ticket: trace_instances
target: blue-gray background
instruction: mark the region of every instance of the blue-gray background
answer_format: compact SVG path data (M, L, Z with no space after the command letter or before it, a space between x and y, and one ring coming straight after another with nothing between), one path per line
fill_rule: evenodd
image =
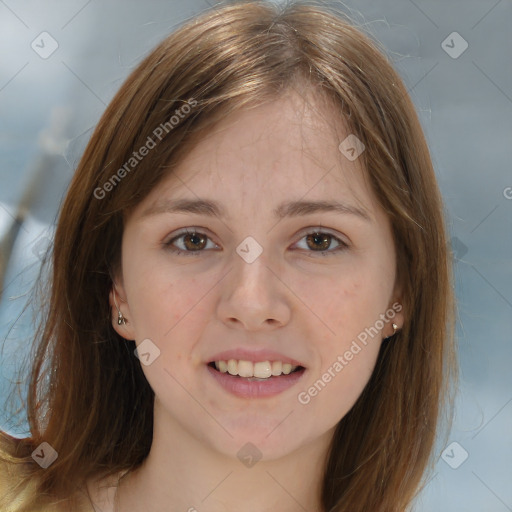
M512 4L510 0L362 0L345 1L345 9L383 44L407 85L418 110L431 150L446 206L447 218L456 254L455 269L458 315L457 332L461 373L454 423L448 440L438 440L439 459L431 478L415 504L415 511L512 512L512 373L512 228ZM185 20L209 6L204 0L143 1L97 0L46 1L0 0L0 242L10 232L17 232L0 302L0 343L4 343L0 368L0 401L3 406L15 374L28 350L33 327L29 313L20 316L45 247L52 235L52 225L69 180L95 124L123 80L149 50ZM0 411L0 426L15 435L26 435L26 426L6 407ZM30 209L23 222L13 220L24 204Z

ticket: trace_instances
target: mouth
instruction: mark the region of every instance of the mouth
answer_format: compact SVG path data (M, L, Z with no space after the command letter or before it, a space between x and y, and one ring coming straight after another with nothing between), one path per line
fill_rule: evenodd
M229 359L212 361L206 365L209 373L224 389L230 393L242 398L260 398L273 396L287 390L298 382L304 375L306 368L302 366L280 361L253 361Z
M305 367L298 365L294 365L280 361L264 361L256 362L231 359L227 360L212 361L207 365L211 368L216 370L221 373L227 374L233 377L245 378L251 381L265 381L270 379L304 371Z

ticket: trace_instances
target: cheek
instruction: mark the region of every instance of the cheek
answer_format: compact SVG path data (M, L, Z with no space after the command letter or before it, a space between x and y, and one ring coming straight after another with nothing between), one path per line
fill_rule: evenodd
M176 266L172 267L167 264L153 261L151 265L138 262L134 259L131 266L132 274L128 274L125 285L127 293L130 298L130 312L132 316L137 340L152 337L164 346L169 345L169 340L173 340L173 345L179 346L179 333L183 331L185 326L190 334L188 338L193 340L193 331L199 328L199 324L208 318L204 310L207 303L208 293L215 285L216 281L213 276L202 275L200 279L192 276L184 267Z
M334 426L351 408L358 399L369 380L374 369L381 343L381 333L368 335L366 330L374 326L379 317L386 309L386 296L380 283L375 282L376 274L372 272L354 272L341 275L336 279L329 280L329 284L323 287L309 287L311 300L316 302L316 306L325 325L329 327L322 330L322 335L317 337L314 341L318 359L308 380L301 388L302 393L298 398L301 404L308 402L305 409L308 413L308 417L322 418L325 425Z
M214 285L216 280L185 278L176 274L163 276L154 268L152 272L141 278L138 284L133 282L134 289L138 290L130 307L136 323L136 336L137 346L142 340L149 339L159 349L159 355L152 364L141 366L148 381L157 394L174 400L179 403L187 398L180 394L181 385L188 389L193 386L193 373L190 369L200 363L195 353L194 348L201 338L211 314L207 293Z
M379 328L375 331L375 324L386 310L392 287L392 276L385 274L386 270L381 264L360 263L359 265L354 264L350 269L346 268L322 282L309 280L301 283L302 290L307 291L308 303L322 320L322 327L316 331L312 331L318 363L314 368L308 383L302 389L312 401L309 408L316 413L325 415L328 409L330 421L334 424L350 409L360 395L372 374L381 344L382 335Z
M339 347L339 343L353 338L364 328L374 324L380 313L385 312L389 284L383 278L382 270L366 265L353 265L349 268L340 268L339 272L333 272L329 277L308 279L301 278L294 290L314 316L321 321L318 332L326 344Z

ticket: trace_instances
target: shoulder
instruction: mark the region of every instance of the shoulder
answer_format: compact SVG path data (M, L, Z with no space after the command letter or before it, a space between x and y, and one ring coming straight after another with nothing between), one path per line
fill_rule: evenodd
M69 510L65 502L53 503L37 494L37 474L32 463L25 457L23 452L27 449L26 445L20 450L24 440L15 438L0 430L0 511L5 512L41 512L61 512ZM76 512L94 512L84 497L79 497L78 500L80 504Z
M23 492L16 492L21 486L24 474L22 465L16 461L17 448L19 444L19 440L5 433L0 431L0 498L2 506L2 510L15 511L21 506L23 499Z
M91 478L87 483L87 491L89 498L94 504L97 509L106 512L112 512L115 508L114 504L116 497L118 487L121 481L129 472L128 470L123 470L119 472L105 477Z
M7 512L15 512L22 511L27 503L28 498L34 493L34 485L29 481L27 481L23 463L19 463L14 461L12 456L14 452L10 452L6 447L6 444L2 439L0 449L0 500L1 510Z

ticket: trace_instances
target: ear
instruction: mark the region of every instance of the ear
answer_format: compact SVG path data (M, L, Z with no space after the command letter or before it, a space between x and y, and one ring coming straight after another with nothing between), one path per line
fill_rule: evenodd
M401 286L397 284L394 289L393 296L388 306L386 313L388 320L382 332L384 339L393 336L397 332L402 329L405 321L405 314L402 297L403 297ZM394 323L397 327L396 331L392 328Z
M109 301L111 309L111 319L114 330L122 337L126 339L133 340L135 339L135 333L132 322L130 321L131 317L129 306L126 300L126 294L123 285L116 281L112 285L109 295ZM120 312L125 323L119 323L119 312Z
M404 308L402 303L400 299L397 299L390 304L387 310L386 315L388 319L384 328L382 332L384 339L392 336L402 329L405 321ZM393 328L393 324L397 325L396 332Z

